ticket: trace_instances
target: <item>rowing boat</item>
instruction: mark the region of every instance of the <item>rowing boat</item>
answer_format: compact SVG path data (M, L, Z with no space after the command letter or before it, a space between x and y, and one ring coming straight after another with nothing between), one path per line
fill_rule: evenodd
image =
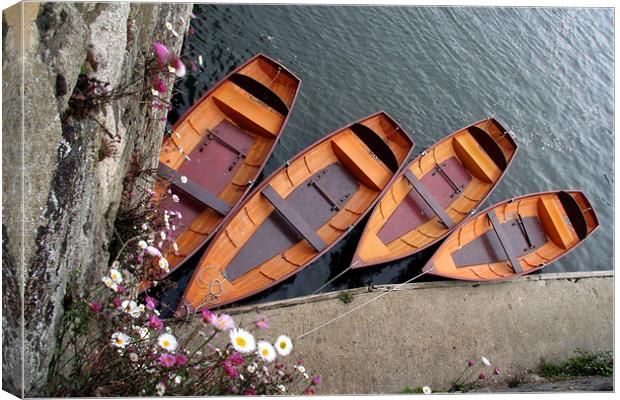
M453 231L423 268L424 272L455 279L474 281L498 281L534 272L550 264L574 249L595 231L599 224L594 210L583 192L579 191L553 191L528 195L508 200L494 205L467 220L461 227Z
M413 142L398 124L384 112L379 112L338 130L311 145L262 182L225 221L222 227L212 240L194 272L176 312L177 317L189 315L204 307L212 308L240 300L270 287L297 273L324 254L361 221L401 169L414 146Z
M146 271L148 275L141 285L142 290L148 288L153 280L160 280L179 267L210 239L217 230L225 217L246 195L262 170L276 145L287 121L301 85L301 80L277 62L262 54L258 54L232 72L212 88L175 123L172 134L163 141L155 190L159 199L170 189L174 196L166 196L176 201L169 201L167 208L171 215L181 217L175 219L175 229L170 231L171 239L176 242L177 250L168 254L169 272L156 267Z
M518 147L507 130L494 118L488 118L470 125L447 136L425 151L405 167L386 192L371 215L353 257L350 268L359 268L394 261L411 256L441 241L484 202L504 176L516 153Z

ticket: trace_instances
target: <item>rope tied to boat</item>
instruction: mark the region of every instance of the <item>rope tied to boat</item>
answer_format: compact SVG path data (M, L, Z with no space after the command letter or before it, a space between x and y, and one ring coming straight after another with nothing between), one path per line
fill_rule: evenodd
M301 339L310 334L319 330L328 325L364 307L369 305L375 301L389 294L395 290L434 270L435 266L396 286L393 287L387 291L358 306L341 314L334 318L323 323L318 326L307 331L296 337L296 339Z

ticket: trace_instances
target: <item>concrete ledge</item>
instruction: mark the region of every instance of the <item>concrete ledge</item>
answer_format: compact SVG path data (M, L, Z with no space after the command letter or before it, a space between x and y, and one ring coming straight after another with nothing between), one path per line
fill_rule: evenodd
M425 282L417 283L413 282L405 285L399 284L377 285L323 293L312 295L268 302L252 305L223 308L222 311L232 315L253 311L263 311L307 303L334 299L338 299L342 293L347 292L354 296L371 292L403 291L450 287L459 287L464 286L473 287L477 287L481 285L502 285L525 281L566 280L577 280L587 278L613 278L614 274L613 271L586 271L584 272L569 272L529 275L518 277L508 281L483 283L453 280L449 281Z
M412 387L428 385L436 389L446 389L461 372L467 359L478 359L484 355L503 371L499 381L539 367L542 359L560 363L573 355L576 348L594 352L613 350L613 272L547 274L522 277L510 281L485 284L449 281L408 284L300 339L301 335L384 293L398 285L380 285L369 292L367 288L353 289L353 302L346 305L337 299L338 292L272 302L259 305L230 308L225 312L237 314L235 320L248 327L255 318L254 310L258 310L269 318L271 329L255 333L272 342L280 333L293 337L294 347L290 362L302 357L309 371L323 376L320 394L357 394L400 393L407 384Z

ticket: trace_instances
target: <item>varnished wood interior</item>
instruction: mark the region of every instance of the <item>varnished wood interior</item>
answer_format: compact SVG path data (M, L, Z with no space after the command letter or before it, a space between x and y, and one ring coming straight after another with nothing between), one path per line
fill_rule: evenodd
M583 241L578 238L558 197L558 192L549 192L521 197L488 208L495 212L500 222L516 220L519 214L522 218L535 217L539 219L547 237L546 243L532 251L518 258L524 274L530 273L551 263L577 246ZM433 274L456 279L479 281L492 281L506 279L518 275L507 260L493 263L473 265L464 267L456 267L452 256L454 252L466 246L474 240L492 229L487 210L467 222L461 227L452 232L423 269ZM587 222L587 238L598 226L598 221L590 204L583 192L567 192L576 199ZM556 237L559 230L564 236L558 244Z
M444 138L410 163L407 167L418 179L433 171L435 166L455 156L472 178L470 182L445 210L456 226L466 218L472 210L480 206L481 202L488 196L504 173L468 131L468 126ZM378 237L379 232L413 188L402 173L382 197L374 210L362 235L352 262L352 267L357 268L397 260L411 255L435 243L447 235L450 231L435 215L423 224L387 244ZM498 144L508 165L515 155L517 146L505 129L493 117L478 122L472 125L483 130Z
M284 127L287 116L275 110L232 81L227 77L212 89L175 124L172 135L164 140L159 161L173 169L178 170L186 163L192 162L188 155L203 142L209 131L225 120L247 131L255 140L248 152L241 166L221 192L214 194L232 207L240 201L249 188L249 183L257 178ZM244 75L263 85L275 93L290 110L293 106L301 81L274 61L263 55L257 55L247 63L231 73ZM176 226L183 231L177 238L178 252L168 256L171 271L177 267L212 235L224 217L206 206L203 211L193 220L187 221L181 220L183 226ZM158 178L155 189L161 196L169 186L167 182ZM165 275L158 271L157 275L151 277L161 278ZM203 173L209 174L207 167ZM147 282L143 287L149 286Z
M330 135L296 156L289 164L273 174L243 202L235 214L228 217L224 225L213 239L198 266L187 288L177 314L197 310L204 306L213 307L241 299L267 288L299 271L341 239L362 217L376 200L394 174L379 160L369 156L368 147L347 127ZM358 188L339 211L315 232L328 246L320 254L305 240L301 239L289 248L232 281L228 281L223 274L233 258L274 211L274 206L260 193L263 187L268 184L284 199L314 174L334 163L341 163L347 171L359 181ZM390 146L401 167L413 147L413 143L386 113L378 113L360 122L379 135ZM209 292L213 292L214 281L223 292L216 298L210 297Z

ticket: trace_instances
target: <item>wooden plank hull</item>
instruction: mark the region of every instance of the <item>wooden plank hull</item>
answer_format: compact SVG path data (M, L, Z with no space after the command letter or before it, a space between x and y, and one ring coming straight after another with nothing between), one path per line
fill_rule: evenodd
M534 272L550 264L571 251L579 245L597 229L599 224L593 208L583 192L577 191L553 191L528 195L508 200L494 205L470 218L450 235L424 267L423 271L448 278L473 281L499 281ZM505 243L509 245L509 249L503 248Z
M212 308L242 299L271 287L300 271L326 252L340 240L365 216L402 167L414 146L413 142L397 123L384 112L379 112L334 132L305 149L269 177L248 196L238 208L227 216L222 227L212 240L194 273L175 315L179 317L196 312L204 307Z
M181 219L176 219L175 228L168 233L176 242L178 249L166 255L170 265L170 273L179 267L209 240L221 225L226 215L239 204L261 172L278 141L287 121L301 85L301 80L277 62L262 54L258 54L232 72L213 87L174 124L172 135L164 140L160 156L160 171L165 170L168 174L160 174L155 185L156 196L163 201L167 209L181 214ZM163 279L169 274L155 266L146 273L141 285L141 290L151 287L152 280ZM172 200L169 190L180 199L177 203ZM170 176L177 176L171 183Z
M517 151L517 145L504 127L495 118L487 118L452 133L435 144L407 165L379 201L366 226L352 260L350 268L360 268L398 260L410 256L439 242L455 229L477 208L484 202L504 176Z

